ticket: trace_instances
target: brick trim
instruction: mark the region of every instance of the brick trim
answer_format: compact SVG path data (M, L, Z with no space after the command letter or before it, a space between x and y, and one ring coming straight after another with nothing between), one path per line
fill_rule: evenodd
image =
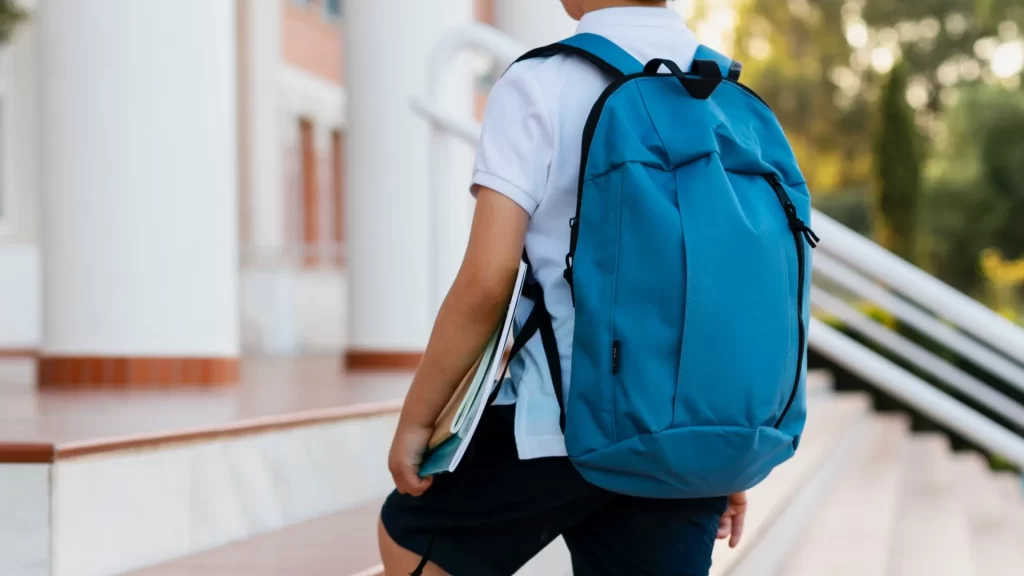
M239 362L237 358L170 357L127 357L45 356L38 359L37 383L40 387L55 388L126 388L216 386L236 383L239 379Z
M39 355L38 350L31 348L0 348L0 359L34 359Z
M375 350L365 350L353 349L345 352L343 358L343 370L360 372L371 371L405 371L414 370L418 367L422 357L422 352L406 352Z

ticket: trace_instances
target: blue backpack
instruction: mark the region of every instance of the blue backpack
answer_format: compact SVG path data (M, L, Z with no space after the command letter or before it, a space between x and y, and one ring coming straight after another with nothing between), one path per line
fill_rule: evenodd
M806 418L805 379L812 250L818 239L807 225L811 210L809 192L784 133L768 105L738 81L741 65L703 46L687 73L671 61L656 59L644 65L609 40L594 34L582 34L526 54L520 60L566 54L582 58L601 69L612 81L592 109L584 131L576 214L572 220L565 274L576 310L570 391L564 400L557 349L540 286L530 281L523 295L534 300L533 311L517 332L513 355L536 333L541 335L560 408L568 456L583 477L593 484L618 493L651 498L697 498L731 494L754 487L796 451Z

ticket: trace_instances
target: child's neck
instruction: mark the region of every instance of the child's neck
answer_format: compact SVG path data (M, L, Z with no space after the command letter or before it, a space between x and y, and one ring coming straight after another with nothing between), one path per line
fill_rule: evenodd
M667 7L667 2L655 2L636 0L584 0L583 9L584 14L600 9L616 7L659 7L663 8Z

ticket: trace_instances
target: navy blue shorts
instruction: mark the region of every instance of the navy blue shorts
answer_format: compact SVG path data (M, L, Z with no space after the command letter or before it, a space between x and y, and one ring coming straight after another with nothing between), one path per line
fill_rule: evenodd
M587 483L566 458L519 460L516 449L513 424L514 406L496 406L486 411L468 452L455 473L436 477L430 489L421 498L392 493L383 506L381 520L389 535L402 547L422 556L429 550L429 559L453 576L510 576L560 535L571 552L574 576L707 576L719 521L727 505L726 497L695 500L649 500L613 494Z

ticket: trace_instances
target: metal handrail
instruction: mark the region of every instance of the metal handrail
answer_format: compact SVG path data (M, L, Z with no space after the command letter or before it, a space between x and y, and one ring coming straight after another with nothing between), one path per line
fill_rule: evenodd
M858 296L874 302L908 325L963 356L1002 379L1009 384L1024 392L1024 368L919 308L826 254L816 254L814 260L814 273L829 280Z
M946 426L1018 466L1024 468L1024 439L968 407L897 365L816 318L812 318L809 332L811 344L821 353L839 365Z
M819 246L823 251L832 254L884 283L893 289L971 334L1019 363L1024 364L1024 330L992 310L902 259L824 214L816 212L812 215L814 228L825 241Z
M884 289L866 290L857 273L843 274L844 266L827 256L832 255L880 280L906 297L945 317L1010 358L1024 364L1024 331L992 311L911 265L820 212L814 211L812 217L814 226L823 240L821 247L825 253L816 259L824 261L832 279L880 298L892 312L916 327L945 325L917 309ZM808 341L815 349L841 366L984 447L1024 468L1024 439L816 318L812 318ZM480 124L460 117L446 109L440 98L439 82L452 58L463 49L483 50L506 64L525 52L525 48L506 35L486 25L472 24L455 30L434 49L431 59L428 96L412 103L414 110L430 123L432 128L432 192L437 192L444 182L437 167L446 165L442 142L452 137L472 146L478 145ZM914 362L928 364L925 368L994 409L1006 397L993 390L982 391L977 380L951 366L940 366L919 347L903 346L912 342L894 340L855 320L857 327L866 329L869 337L881 339ZM943 336L951 347L986 365L1015 385L1021 385L1019 367L949 329ZM834 297L821 298L821 289L816 287L817 306L845 312ZM1017 423L1023 415L1018 406L994 410ZM925 329L932 335L943 332ZM855 282L842 282L853 277Z
M812 304L837 318L857 332L903 358L920 369L939 379L998 415L1024 429L1024 407L1004 394L953 365L949 362L889 328L870 319L862 312L838 298L815 286L812 290Z

